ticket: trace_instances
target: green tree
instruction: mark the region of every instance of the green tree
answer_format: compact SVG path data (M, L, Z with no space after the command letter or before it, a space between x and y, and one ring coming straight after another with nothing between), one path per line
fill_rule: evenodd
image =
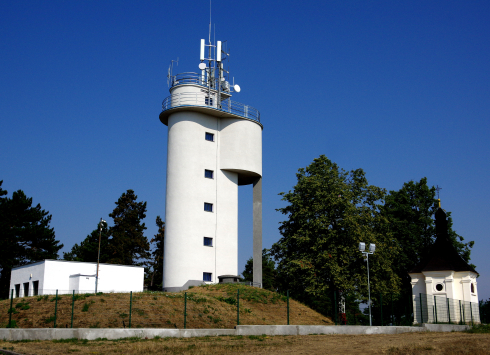
M264 248L262 252L262 287L269 290L273 291L277 290L275 262L272 259L270 255L268 250ZM244 271L242 272L243 280L246 281L253 282L253 256L247 260Z
M364 299L367 295L367 274L366 265L358 248L359 242L376 243L376 252L370 259L371 291L379 293L388 290L396 292L399 288L399 279L392 267L392 261L398 257L399 250L389 230L387 220L380 212L379 208L386 193L384 189L369 184L362 169L346 172L322 154L307 167L299 169L297 176L297 183L293 191L280 194L288 206L277 209L288 218L279 227L282 238L272 246L271 253L278 263L278 277L281 291L290 289L292 296L325 314L332 314L331 300L334 291L338 290L344 294L356 293L358 297Z
M110 234L112 238L108 245L109 253L109 263L125 265L143 265L150 255L149 250L149 243L147 238L144 234L146 227L142 221L146 216L146 202L137 202L137 197L132 189L130 189L123 193L116 203L116 207L109 216L114 219L114 226L109 229Z
M13 193L11 198L1 197L6 195L7 191L1 189L2 180L0 183L0 231L1 235L0 240L0 268L1 272L0 281L0 297L5 298L9 296L10 273L13 267L47 259L58 259L58 251L64 246L55 237L54 229L50 227L52 216L46 211L41 208L40 204L32 207L32 198L28 198L21 189Z
M76 244L72 247L71 251L63 254L64 260L87 262L97 262L99 245L99 232L100 234L100 263L107 263L109 260L109 231L107 223L99 223L98 227L91 232L80 244L81 245ZM101 224L103 229L100 230Z
M163 286L163 267L164 245L165 227L165 223L160 216L156 216L156 224L158 228L158 231L150 241L151 244L154 245L153 250L151 253L150 267L148 284L149 284L149 289L154 290L162 290Z

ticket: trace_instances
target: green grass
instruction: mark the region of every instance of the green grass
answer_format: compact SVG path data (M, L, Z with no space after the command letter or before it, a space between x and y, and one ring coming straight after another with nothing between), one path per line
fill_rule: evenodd
M467 330L465 331L468 333L490 333L490 325L488 324L478 324Z

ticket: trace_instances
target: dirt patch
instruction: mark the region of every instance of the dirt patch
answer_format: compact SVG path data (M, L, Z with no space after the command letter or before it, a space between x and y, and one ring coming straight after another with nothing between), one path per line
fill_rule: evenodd
M349 354L432 355L440 354L449 355L463 354L474 355L490 354L490 336L486 334L448 333L407 333L395 335L320 335L298 336L247 336L211 337L179 339L172 338L158 339L125 339L113 341L102 340L94 341L88 341L72 339L60 341L13 342L0 341L0 349L4 348L24 354L81 354L155 354L211 354L215 355L235 353L244 354Z

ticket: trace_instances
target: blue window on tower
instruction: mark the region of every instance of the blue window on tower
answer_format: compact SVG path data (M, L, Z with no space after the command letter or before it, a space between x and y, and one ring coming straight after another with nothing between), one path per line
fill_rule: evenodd
M209 203L204 203L204 211L213 212L213 204Z
M213 104L213 98L207 97L205 99L205 104L208 105L212 106Z
M210 141L214 141L214 134L212 133L206 132L205 135L205 140Z
M204 246L208 246L212 247L213 245L213 238L205 237L204 238L204 242L203 244Z
M204 272L203 273L203 281L212 281L212 273Z
M208 178L213 179L214 171L210 170L205 170L205 178Z

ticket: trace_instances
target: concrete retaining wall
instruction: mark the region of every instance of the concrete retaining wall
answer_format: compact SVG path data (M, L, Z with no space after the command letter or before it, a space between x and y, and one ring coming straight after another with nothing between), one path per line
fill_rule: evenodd
M261 335L265 334L270 336L279 335L340 334L351 335L376 334L397 334L411 332L440 332L463 331L470 328L466 325L434 324L425 324L419 327L410 326L340 326L276 325L261 325L257 326L249 325L238 326L234 329L165 329L143 328L134 329L90 328L60 329L47 328L31 329L0 329L0 339L7 340L48 340L76 338L81 339L94 340L98 338L117 339L131 337L147 338L162 337L199 337L210 336Z

